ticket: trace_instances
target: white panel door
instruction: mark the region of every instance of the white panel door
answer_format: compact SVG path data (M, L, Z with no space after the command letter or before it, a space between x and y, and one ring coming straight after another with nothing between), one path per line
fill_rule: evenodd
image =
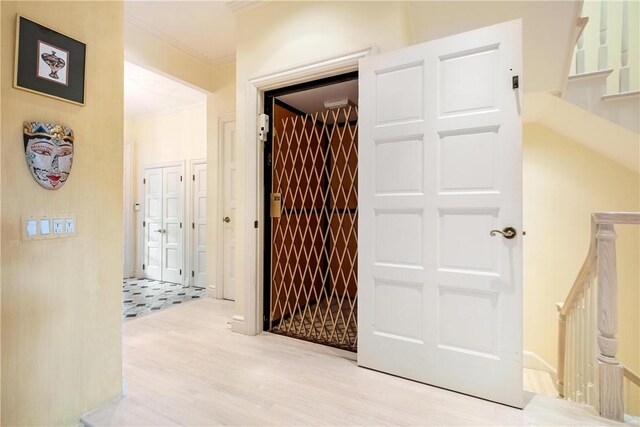
M181 167L177 166L163 168L163 192L162 196L163 206L163 229L162 233L163 239L162 264L162 280L167 282L178 283L182 283L183 246L182 217L183 195L183 188L181 172Z
M162 182L163 176L161 167L152 169L146 169L144 174L145 184L145 216L143 229L144 239L143 269L147 278L158 280L162 280L162 243L163 239L162 230L162 202Z
M192 242L192 284L196 286L204 287L206 282L205 277L207 242L206 206L207 200L207 196L206 192L207 186L207 163L198 163L193 166L192 177L192 197L193 201L192 208L192 213L193 217L192 226L193 237Z
M224 168L223 178L224 194L223 219L224 223L223 240L223 289L222 298L230 300L235 300L235 250L236 246L235 233L237 188L236 153L236 125L235 121L224 122L223 137L223 146Z
M512 88L512 76L522 76L521 25L517 20L363 59L360 63L359 242L358 365L518 407L522 407L522 184L520 90ZM490 234L491 230L512 226L518 233L514 240Z

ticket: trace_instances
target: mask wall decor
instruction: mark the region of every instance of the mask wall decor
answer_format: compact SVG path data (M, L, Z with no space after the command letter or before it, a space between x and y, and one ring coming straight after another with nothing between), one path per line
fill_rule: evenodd
M26 161L32 175L38 184L47 189L54 190L61 188L67 180L73 163L73 148L74 135L73 130L61 125L36 122L23 122L23 135Z

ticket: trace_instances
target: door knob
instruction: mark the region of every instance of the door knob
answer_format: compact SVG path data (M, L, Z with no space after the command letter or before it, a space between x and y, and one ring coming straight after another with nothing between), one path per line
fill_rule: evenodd
M503 231L497 230L491 230L490 233L491 236L495 236L496 234L500 234L507 239L512 239L516 237L517 233L517 231L512 227L507 227L502 230Z
M226 223L230 223L231 221L230 217L226 216L227 217L224 217L223 221Z

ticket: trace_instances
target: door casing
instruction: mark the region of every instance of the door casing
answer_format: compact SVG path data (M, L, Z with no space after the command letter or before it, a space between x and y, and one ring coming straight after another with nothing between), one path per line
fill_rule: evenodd
M245 262L236 266L237 271L244 269L242 284L243 288L243 305L241 311L232 316L232 331L248 335L257 335L263 331L264 314L263 305L263 294L264 284L263 277L264 261L262 251L264 244L261 222L264 217L264 202L263 167L264 161L262 141L258 141L257 115L264 112L264 94L268 91L350 72L357 71L359 59L378 53L377 47L371 46L365 48L326 58L319 61L253 78L247 81L245 86L246 96L243 130L244 142L247 142L244 161L246 176L244 191L245 216L239 220L248 232L243 233L245 239L241 243L245 250ZM253 228L254 221L258 221L258 228Z

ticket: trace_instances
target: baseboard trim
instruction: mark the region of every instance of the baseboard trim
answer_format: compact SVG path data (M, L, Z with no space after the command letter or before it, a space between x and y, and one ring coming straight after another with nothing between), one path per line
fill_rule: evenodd
M210 285L206 287L208 291L207 294L208 296L213 298L217 298L217 290L216 286L212 285Z
M555 385L557 385L558 381L557 371L546 361L541 357L535 353L530 351L523 351L523 364L524 368L531 369L539 370L550 374Z
M243 315L233 315L231 321L231 328L232 332L238 333L246 335L246 327L245 320Z

